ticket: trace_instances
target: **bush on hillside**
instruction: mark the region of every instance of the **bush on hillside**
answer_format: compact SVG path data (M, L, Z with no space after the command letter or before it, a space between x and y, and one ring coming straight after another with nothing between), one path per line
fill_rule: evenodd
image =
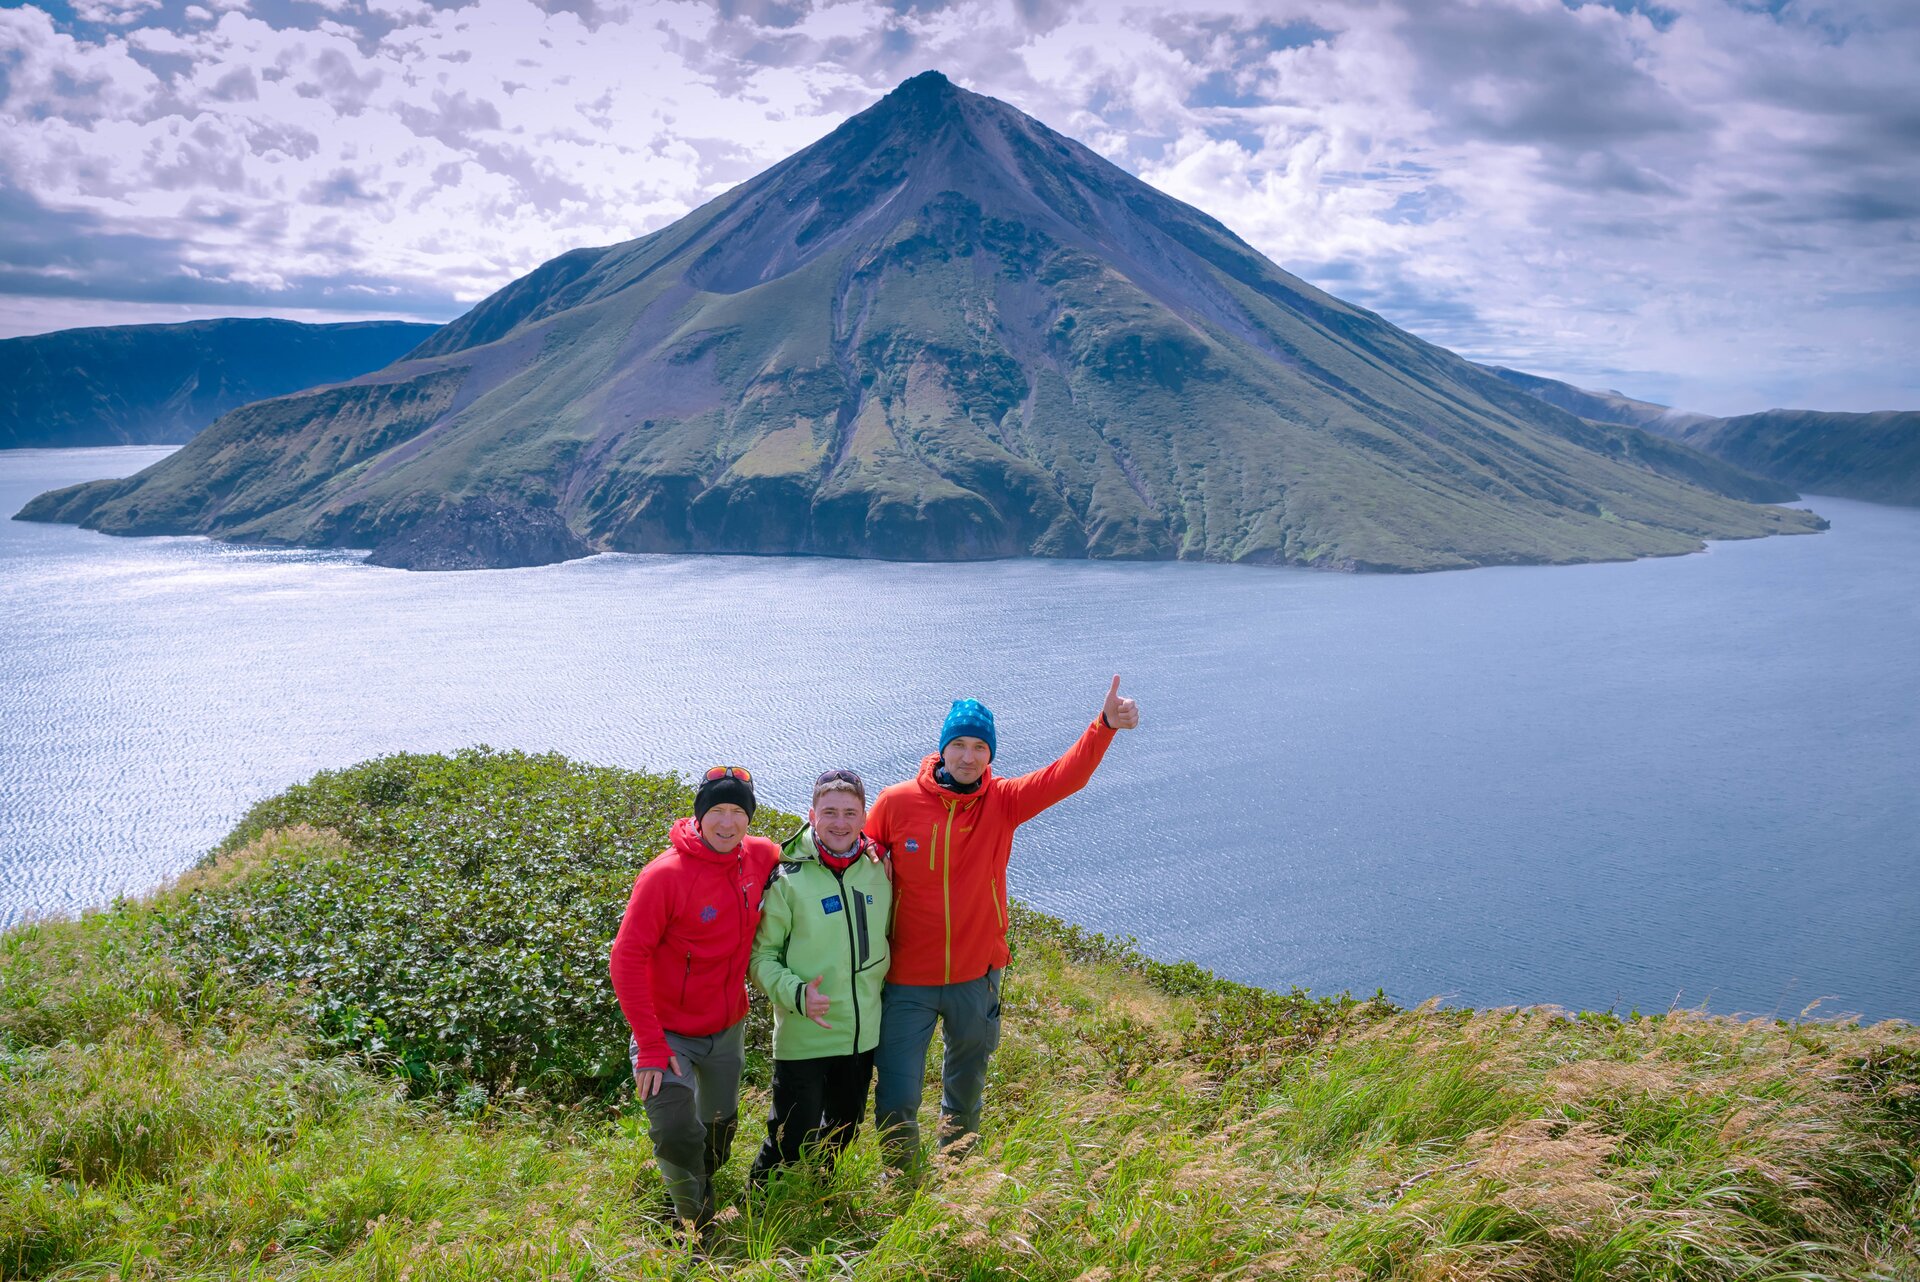
M392 1063L422 1090L438 1090L472 1105L507 1089L561 1101L615 1094L627 1080L626 1029L606 975L607 952L638 869L665 845L671 822L691 810L691 790L677 778L481 747L452 754L398 754L323 773L255 806L218 848L156 905L195 984L208 976L291 989L321 1040ZM1146 959L1127 941L1114 941L1016 905L1012 926L1015 948L1055 950L1074 960L1121 966L1171 997L1191 999L1194 1016L1180 1049L1222 1071L1280 1050L1302 1048L1357 1017L1388 1014L1387 1003L1275 993L1217 978L1197 965ZM784 835L800 820L763 807L755 828ZM764 1054L765 1005L755 1002L750 1044Z
M691 790L679 779L483 747L448 755L397 754L318 776L256 806L205 863L156 905L193 971L293 987L320 1038L333 1045L390 1061L422 1088L450 1091L469 1105L511 1088L559 1101L613 1093L627 1081L627 1032L607 976L608 951L639 867L665 846L671 822L691 809ZM785 833L797 820L763 807L755 828ZM303 828L340 836L290 844L284 834Z
M161 894L82 916L0 930L0 1277L971 1278L1345 1278L1920 1279L1920 1029L1717 1018L1685 1010L1655 1017L1445 1009L1262 992L1015 906L1003 1042L994 1057L985 1140L966 1162L935 1162L925 1180L880 1180L870 1128L830 1178L797 1172L761 1193L742 1193L753 1146L745 1133L717 1186L730 1203L701 1263L650 1212L660 1188L638 1109L475 1108L491 1091L535 1084L545 1099L576 1099L626 1082L625 1063L596 1076L626 1037L604 978L605 948L633 873L688 801L678 781L480 749L447 757L396 757L326 774L262 805L209 860ZM315 1030L446 1093L419 1101L351 1056L316 1055Z

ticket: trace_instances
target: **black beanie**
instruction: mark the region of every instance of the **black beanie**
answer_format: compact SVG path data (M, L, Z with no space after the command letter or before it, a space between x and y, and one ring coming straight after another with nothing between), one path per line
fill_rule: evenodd
M693 809L695 819L698 823L713 806L720 804L733 804L742 808L751 820L756 810L756 802L752 784L730 774L717 779L704 781L696 793Z

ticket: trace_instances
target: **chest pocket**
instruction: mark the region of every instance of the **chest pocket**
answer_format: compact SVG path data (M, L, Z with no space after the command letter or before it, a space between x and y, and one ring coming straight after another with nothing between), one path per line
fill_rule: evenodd
M849 891L846 897L852 914L856 949L856 970L864 969L886 959L886 945L883 920L879 919L878 904L870 902L874 896L858 891Z

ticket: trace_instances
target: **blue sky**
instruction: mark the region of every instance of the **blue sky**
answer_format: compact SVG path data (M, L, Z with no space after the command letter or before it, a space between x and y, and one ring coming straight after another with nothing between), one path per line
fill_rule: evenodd
M1223 221L1287 269L1465 355L1711 413L1783 405L1853 410L1920 406L1920 5L1904 0L1817 4L1692 0L1656 5L1528 0L1122 4L1104 0L684 0L473 0L79 0L0 8L0 334L212 315L448 318L556 253L643 235L820 136L910 75L929 68L1021 108Z

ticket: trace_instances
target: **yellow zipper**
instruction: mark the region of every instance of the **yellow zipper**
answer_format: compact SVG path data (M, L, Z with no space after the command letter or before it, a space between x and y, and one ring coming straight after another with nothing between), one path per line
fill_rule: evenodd
M951 910L950 876L952 857L952 829L956 812L955 803L947 802L948 816L946 834L947 858L942 868L946 935L944 984L950 984L952 968L951 961L953 936Z

